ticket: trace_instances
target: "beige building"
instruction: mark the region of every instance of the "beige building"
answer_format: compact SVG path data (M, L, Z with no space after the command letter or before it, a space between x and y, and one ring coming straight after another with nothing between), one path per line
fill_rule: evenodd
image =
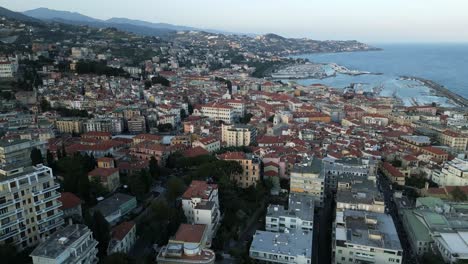
M227 105L220 104L214 103L210 103L212 104L207 104L202 106L201 109L194 109L194 115L205 116L212 120L217 121L222 121L225 123L230 124L234 122L235 116L235 110L231 107Z
M226 146L248 146L251 144L256 142L257 133L257 129L255 127L248 125L234 124L236 125L222 125L222 142L226 142Z
M300 193L309 195L314 197L316 201L316 206L322 206L324 201L325 193L325 178L323 175L322 170L323 168L322 161L318 159L314 159L309 161L302 164L295 164L291 172L290 181L290 193Z
M453 131L447 130L443 132L438 134L438 138L440 142L441 143L450 147L457 151L463 151L467 150L468 142L468 136Z
M226 152L218 156L219 159L230 161L234 161L238 162L241 166L244 171L240 174L235 174L231 175L231 180L235 181L239 187L243 188L247 188L251 186L255 186L260 180L260 160L256 157L249 153L239 152Z
M75 133L79 134L83 133L83 120L79 118L61 118L56 120L55 125L57 129L60 133Z
M0 244L12 244L21 249L35 245L54 232L64 223L63 216L63 212L59 209L62 205L59 200L60 194L57 190L60 186L54 181L54 177L51 169L41 165L35 166L19 167L5 175L5 171L0 171Z

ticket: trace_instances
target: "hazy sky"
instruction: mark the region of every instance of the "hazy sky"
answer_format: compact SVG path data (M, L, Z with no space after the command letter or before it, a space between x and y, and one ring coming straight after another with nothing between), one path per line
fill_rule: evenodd
M161 22L205 28L218 29L235 32L256 33L266 33L271 32L290 37L306 37L318 39L354 39L370 42L468 42L468 0L319 0L164 0L8 0L0 0L0 6L17 11L23 11L40 7L78 12L95 18L106 19L113 17L124 17L155 22Z

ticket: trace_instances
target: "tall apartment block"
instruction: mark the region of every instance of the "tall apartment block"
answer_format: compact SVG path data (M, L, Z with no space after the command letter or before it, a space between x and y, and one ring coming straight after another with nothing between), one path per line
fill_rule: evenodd
M51 168L42 165L32 166L28 161L32 142L22 141L0 141L0 154L1 158L0 169L0 244L12 244L21 249L36 245L44 238L56 231L64 223L63 216L63 212L58 208L62 205L59 200L60 194L57 190L60 185L55 183Z

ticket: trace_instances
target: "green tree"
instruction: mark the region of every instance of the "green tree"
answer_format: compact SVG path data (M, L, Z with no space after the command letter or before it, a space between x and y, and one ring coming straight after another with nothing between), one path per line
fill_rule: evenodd
M99 211L95 211L93 215L93 221L91 229L93 231L93 235L95 239L99 242L98 247L99 253L103 256L106 254L109 241L110 241L110 226L109 224L103 215Z
M42 112L45 112L50 110L51 108L51 106L49 102L43 97L42 96L40 103L40 107Z
M159 168L158 163L155 157L153 156L152 156L149 162L149 172L151 176L153 179L157 179L159 175Z
M170 85L170 81L164 77L162 76L155 76L157 77L152 77L151 80L152 84L160 84L164 86L169 87Z
M180 178L176 177L171 177L167 182L167 189L166 194L167 192L167 197L168 201L173 202L183 193L185 189L185 185L183 181Z
M152 181L152 180L151 176L147 170L144 169L139 172L133 175L130 180L129 185L131 193L136 196L138 200L144 200L144 199L149 192L151 187Z
M188 111L189 115L193 114L193 109L194 111L193 106L193 105L189 103L188 106Z
M168 132L172 131L173 128L172 125L173 124L167 123L163 124L159 124L157 127L159 132Z
M53 154L49 151L51 150L47 150L46 159L48 167L49 166L53 166L54 162L54 159Z
M271 116L266 120L269 122L273 123L275 115L273 115Z
M467 196L457 185L450 193L454 201L459 201L457 202L465 201L467 200Z
M3 244L1 245L0 246L0 258L2 261L2 263L18 263L17 260L17 249L11 244Z
M131 260L127 254L123 253L113 253L105 258L104 260L104 264L130 264L131 262Z
M186 109L181 109L180 112L181 119L184 120L186 117L187 119L187 114L185 110Z
M31 151L30 156L32 163L32 165L42 164L44 162L43 159L42 154L40 150L34 147Z

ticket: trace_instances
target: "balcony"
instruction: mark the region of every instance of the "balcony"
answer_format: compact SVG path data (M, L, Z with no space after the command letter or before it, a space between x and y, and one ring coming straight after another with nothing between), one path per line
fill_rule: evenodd
M3 218L9 217L13 215L15 215L20 212L23 212L23 209L15 209L17 210L12 210L4 214L0 215L0 219L5 219Z
M59 212L51 216L45 218L37 222L39 226L41 224L42 224L51 220L59 217L63 217L63 211L59 211Z
M60 186L59 184L55 184L49 187L48 188L33 192L33 196L37 196L44 193L54 190L58 189Z
M40 234L41 233L46 232L56 227L61 226L64 224L64 221L65 220L61 219L60 220L56 222L45 227L39 229Z
M56 203L49 207L47 207L38 211L35 212L36 215L39 215L45 213L54 209L56 209L62 206L62 203L58 201Z
M54 194L47 198L42 199L37 201L38 202L34 202L35 207L36 206L41 205L49 201L55 200L56 199L60 197L62 195L58 192L55 192Z
M19 234L19 230L18 229L14 229L16 230L13 230L9 232L8 233L1 236L0 237L0 241L2 241L14 236L18 234Z
M14 204L16 202L13 200L9 200L4 203L0 204L0 209L2 209L9 206Z

